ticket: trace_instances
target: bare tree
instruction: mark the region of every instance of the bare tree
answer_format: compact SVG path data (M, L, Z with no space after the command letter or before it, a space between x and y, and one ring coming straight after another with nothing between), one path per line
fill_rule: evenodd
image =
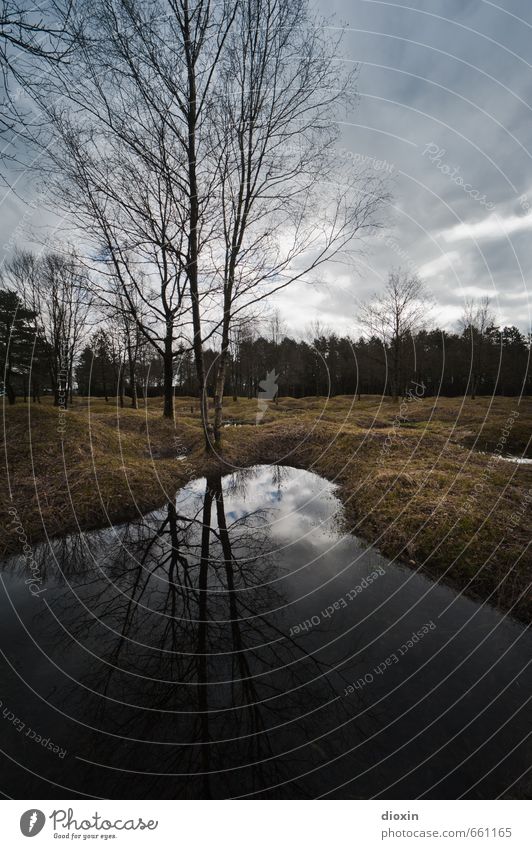
M309 322L304 331L303 338L311 345L315 344L316 340L330 336L333 331L331 326L319 319L312 320L314 321Z
M288 335L288 329L287 325L282 318L280 310L276 307L271 314L268 320L269 337L275 346L280 345L284 337Z
M425 286L418 276L400 269L391 270L383 294L375 294L371 300L360 304L357 318L360 323L370 334L379 338L390 356L389 378L392 398L396 401L400 392L404 392L403 357L405 343L413 340L417 332L422 329L426 321L431 301Z
M234 13L234 2L211 3L206 0L157 1L148 8L137 0L102 0L81 5L82 13L75 63L58 69L41 102L50 119L55 143L49 153L55 165L56 201L76 213L80 226L100 248L99 257L108 264L109 274L120 282L124 297L142 334L152 343L164 362L165 415L173 416L173 365L177 353L188 339L194 350L204 424L207 428L207 409L204 396L205 375L200 315L203 297L209 297L208 286L200 293L199 262L213 179L208 169L210 136L203 131L216 64ZM129 294L134 290L146 308L146 321L141 321ZM68 97L68 107L50 108L49 92ZM108 293L103 286L99 294L106 300ZM203 286L209 277L203 268Z
M485 349L487 341L487 331L495 324L495 319L490 307L490 298L486 296L478 300L469 298L465 300L462 316L459 321L459 325L462 331L462 335L470 338L471 348L470 389L471 399L475 399L484 371Z
M310 14L307 0L254 0L236 5L235 23L227 37L227 50L221 58L218 105L214 125L218 158L220 214L223 222L221 268L223 298L221 336L215 391L214 438L219 443L221 434L223 395L230 342L230 328L235 316L296 281L307 278L310 273L339 255L355 238L376 225L375 215L386 193L380 180L356 171L338 173L334 151L337 111L352 99L355 85L354 72L345 73L337 60L339 40L331 39L320 22Z
M78 117L50 112L57 144L52 154L56 168L51 184L59 203L76 213L78 226L96 249L86 261L99 272L95 279L96 292L102 304L114 311L119 303L122 320L126 322L131 336L134 324L139 334L150 343L161 357L164 368L164 416L174 416L172 376L176 351L185 338L183 320L187 295L186 286L187 281L182 254L184 238L179 222L181 213L176 208L169 171L160 170L149 151L159 143L156 135L163 130L146 112L129 126L127 137L120 129L127 118L112 115L118 126L93 123L90 128L75 126ZM111 111L110 92L95 93L90 110Z
M54 395L54 405L67 407L72 398L74 370L76 359L88 328L88 319L91 303L86 273L73 254L46 253L40 259L30 252L17 252L6 268L6 275L34 317L36 335L42 340L48 359L48 368Z
M269 296L339 255L356 236L375 225L374 215L384 195L380 180L356 173L337 175L332 154L336 108L345 103L353 81L336 61L337 45L308 13L308 0L223 0L215 5L206 0L157 0L148 6L136 0L95 0L84 4L75 64L57 69L51 91L63 97L63 105L53 108L42 98L55 135L49 153L56 167L55 199L76 214L76 222L99 248L94 254L121 286L125 301L141 332L164 358L165 416L173 413L172 373L177 353L188 342L193 350L207 447L210 443L204 352L206 341L217 333L220 343L215 386L215 437L219 442L225 380L232 322ZM134 290L147 309L142 322L130 293ZM100 297L108 299L107 286L100 285Z
M99 377L101 381L103 391L106 403L109 399L107 377L107 363L111 361L110 352L110 341L108 336L108 332L101 327L96 333L91 341L92 343L92 351L93 357L98 357L100 365L100 372ZM90 382L87 387L87 394L90 394Z
M122 347L127 364L129 387L131 399L131 405L132 409L138 409L138 397L137 364L144 348L149 344L139 328L145 324L144 314L145 310L133 291L128 301L126 301L121 287L117 284L115 309L113 316L118 334L122 341ZM130 304L133 298L133 310Z
M133 321L127 312L124 315L124 329L126 341L126 346L128 366L128 374L131 398L131 407L138 410L137 366L137 362L141 345L143 341L139 329L138 324Z
M4 95L0 112L0 134L6 134L16 128L19 132L29 119L27 104L23 106L24 94L31 98L33 87L38 84L40 72L51 63L59 63L67 58L75 34L71 26L71 3L67 0L50 0L42 5L18 0L0 0L0 73L2 77ZM9 158L4 147L2 159Z
M58 61L67 56L69 39L72 35L68 26L70 15L71 3L51 0L44 4L35 4L18 0L3 0L0 4L0 65L3 71L11 71L15 76L19 73L16 64L21 51L27 55Z
M109 333L108 335L109 355L113 373L118 403L122 409L125 405L125 383L126 361L127 354L122 319L116 312L108 320Z

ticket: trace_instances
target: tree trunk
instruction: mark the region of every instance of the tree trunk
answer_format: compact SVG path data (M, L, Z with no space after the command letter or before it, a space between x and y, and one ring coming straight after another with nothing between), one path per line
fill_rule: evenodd
M174 418L174 397L173 374L173 360L171 338L170 341L166 340L165 347L165 354L163 360L163 391L164 399L163 416L166 418Z
M399 393L399 352L398 348L399 342L396 338L393 345L393 359L392 382L392 398L393 402L397 402Z
M108 402L108 393L105 372L105 363L103 358L103 354L100 355L101 361L101 373L102 385L106 403Z
M125 404L124 397L124 366L123 362L120 366L119 377L119 385L118 389L119 393L119 402L120 408L123 408Z
M236 604L236 596L234 583L233 554L228 530L223 497L223 492L220 478L216 482L217 486L215 492L217 517L220 539L224 560L230 606L231 620L231 628L233 639L233 652L241 653L243 648L239 623L238 611Z
M184 20L185 48L188 79L188 91L189 99L187 116L188 132L188 170L190 201L190 218L188 232L188 243L187 270L191 299L193 331L194 337L193 346L197 377L201 417L205 439L205 447L208 452L211 447L209 436L209 421L201 325L198 278L198 239L199 209L196 164L196 141L197 103L195 58L192 54L189 11L188 7Z
M226 373L228 345L222 345L222 350L219 358L215 384L214 405L214 439L217 446L221 445L221 436L223 417L223 397Z
M130 389L131 393L131 407L134 409L138 409L138 400L136 380L135 370L135 366L130 357L129 366Z
M16 396L15 392L11 383L11 376L10 372L7 372L5 382L5 389L8 400L9 405L14 405L16 401Z
M73 367L72 362L69 368L68 379L68 387L65 387L65 396L67 396L71 407L73 404Z
M54 388L54 407L58 407L59 405L59 389L57 380L52 375L52 384Z
M126 331L126 341L128 362L129 380L131 400L131 407L134 409L138 409L138 399L136 381L136 352L134 355L129 328ZM172 344L172 337L170 341Z
M205 370L203 354L203 345L201 335L201 325L199 301L197 266L197 249L194 243L191 254L191 260L189 270L189 277L192 307L192 314L194 338L193 346L195 359L201 419L204 431L206 450L210 450L208 402L206 388ZM196 221L194 227L197 227L197 216L190 216ZM192 239L193 244L196 239Z
M231 301L233 285L233 281L232 277L233 269L231 265L229 279L226 284L224 296L224 315L223 320L221 349L219 358L215 384L214 403L214 439L217 446L221 445L221 436L223 416L223 398L228 360L229 348L229 339L231 316Z
M63 383L59 377L55 384L54 393L54 407L60 407L63 409L67 409L68 405L68 387Z

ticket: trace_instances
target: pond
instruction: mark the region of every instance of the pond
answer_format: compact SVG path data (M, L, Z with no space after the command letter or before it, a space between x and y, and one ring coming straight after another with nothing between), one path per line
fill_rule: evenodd
M418 798L489 798L529 794L530 737L531 635L517 621L385 558L342 528L342 509L333 485L310 472L276 466L260 466L223 477L193 481L171 503L131 523L36 546L30 558L13 557L1 563L2 728L2 786L15 798Z

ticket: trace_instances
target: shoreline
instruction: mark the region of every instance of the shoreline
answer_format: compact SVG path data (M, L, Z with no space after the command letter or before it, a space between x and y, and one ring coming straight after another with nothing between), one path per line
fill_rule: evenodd
M440 419L431 412L435 398L416 403L416 418L394 431L391 402L385 408L384 422L376 402L329 398L325 416L319 399L282 399L259 425L243 425L224 429L224 458L204 455L199 420L190 413L190 400L181 403L176 423L163 419L155 405L140 410L118 409L94 400L61 413L67 422L60 440L54 432L60 412L49 405L31 406L28 429L28 409L23 405L5 409L8 474L4 464L1 503L5 530L2 557L17 553L29 558L33 544L80 531L88 531L132 520L159 507L191 479L257 465L289 465L316 473L338 486L337 495L344 508L343 530L374 546L384 556L407 565L473 597L529 623L532 606L528 591L532 577L531 557L527 550L532 502L532 466L493 460L493 455L462 446L473 421L455 430L456 442L446 439L446 420L453 409L453 399L439 399ZM494 437L506 421L516 399L501 399ZM256 408L256 402L240 399L225 415L229 419ZM529 400L514 445L527 429ZM471 403L477 420L484 405Z

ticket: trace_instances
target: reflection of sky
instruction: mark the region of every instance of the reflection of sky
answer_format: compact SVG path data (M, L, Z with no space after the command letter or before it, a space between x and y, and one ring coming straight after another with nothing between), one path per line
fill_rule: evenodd
M222 480L225 513L234 555L238 561L254 562L257 557L272 552L277 567L282 574L287 575L319 560L328 574L335 574L342 565L362 555L362 546L355 537L338 534L336 517L342 509L333 484L308 471L276 466L258 466L251 469L225 476ZM79 570L81 575L87 567L100 576L108 574L123 555L123 545L134 563L140 557L135 542L146 538L151 527L154 533L167 516L167 506L148 514L141 522L115 526L54 542L50 548L46 543L35 547L36 562L46 561L46 578L63 585L62 571L67 560L70 566L65 569L70 574L75 559L80 561ZM205 493L207 482L204 477L190 482L176 493L175 503L181 529L180 547L194 561L199 554ZM22 556L16 556L11 559L11 570L24 573L26 565ZM212 503L210 524L213 531L218 532L216 503ZM221 557L216 541L212 539L211 557ZM171 541L163 535L158 543L164 548ZM73 550L70 544L78 544Z
M260 615L267 611L284 609L289 627L320 613L359 584L379 566L382 574L349 602L343 613L334 614L334 633L357 631L355 645L362 645L367 636L374 636L374 628L382 629L378 654L381 660L422 624L449 608L448 627L452 630L476 612L471 628L480 634L499 622L498 615L415 572L385 559L377 550L349 534L339 533L334 516L342 509L334 485L309 472L286 467L257 466L243 474L228 475L222 479L226 515L229 519L229 534L234 560L237 592L245 595L246 613ZM70 616L79 617L78 607L68 608L75 594L86 600L88 609L100 614L100 600L104 605L104 615L113 618L113 586L128 596L142 562L153 578L141 603L156 613L165 607L168 591L168 565L157 570L158 558L165 558L173 542L167 532L150 549L150 558L143 560L147 545L167 517L167 506L145 517L143 522L85 534L86 545L70 551L60 541L35 547L37 562L42 562L38 550L48 561L45 600L67 621ZM198 564L206 480L195 480L176 494L177 513L194 521L179 542L179 548L192 567ZM44 607L23 584L25 564L20 556L3 577L15 608L30 619ZM219 541L211 538L208 590L225 592L224 571L216 566L224 561ZM68 567L66 576L75 590L67 590L57 574L56 554L60 565ZM275 585L281 596L255 595L257 588ZM79 659L75 648L66 653L63 660L75 668ZM87 567L69 574L77 551ZM118 556L117 545L123 533L126 558ZM520 626L508 622L500 636L504 645L504 634ZM216 532L216 505L212 503L211 528ZM21 636L20 657L31 651ZM10 630L7 614L0 630ZM445 623L440 622L438 632L445 638ZM191 570L192 580L197 579L197 570ZM111 545L110 534L116 534L116 541Z
M267 524L272 547L294 543L303 538L316 549L324 548L330 545L337 537L333 515L341 509L341 504L334 495L335 487L311 472L285 467L257 466L241 482L235 482L235 475L226 476L223 481L225 511L228 521L234 522L259 513L263 518L261 524ZM201 480L186 488L188 493L192 489L194 499L203 495L206 481Z
M88 605L84 611L75 601L75 593L66 587L37 601L14 575L7 576L7 592L43 653L37 650L15 620L10 604L4 603L0 620L0 641L15 660L20 679L4 674L1 698L31 726L93 762L95 747L79 720L125 742L157 740L155 751L134 744L134 758L125 761L122 748L112 758L107 737L104 763L115 769L132 766L135 775L185 776L184 795L190 795L195 765L185 748L198 752L198 691L207 692L209 735L209 770L226 769L218 780L224 797L241 794L242 777L253 776L264 750L270 783L276 767L271 753L283 752L281 777L304 773L308 749L317 768L311 772L324 784L305 787L305 795L312 798L344 778L361 775L361 786L350 797L380 793L383 784L396 779L395 765L383 777L360 762L370 733L382 733L371 746L379 766L382 752L398 748L405 775L417 774L420 748L399 745L429 728L430 781L454 771L466 752L480 750L488 738L490 761L499 764L516 751L515 774L527 769L521 744L530 728L523 706L528 680L517 680L531 657L529 639L510 651L513 642L524 633L518 625L408 570L388 564L372 548L364 549L356 538L336 533L332 516L340 506L331 484L308 472L264 466L222 479L226 512L243 520L265 506L273 544L283 549L269 560L281 569L282 582L272 590L264 583L277 577L277 570L246 563L235 571L239 643L236 648L228 606L222 569L210 568L205 650L210 654L205 674L197 661L200 648L194 592L174 595L166 566L156 571L158 552L166 556L171 540L168 532L149 550L155 559L143 561L142 572L126 559L116 565L118 588L90 573L78 575L74 587ZM343 698L344 688L380 664L430 619L438 627L356 697ZM176 494L178 513L201 521L206 480L195 481ZM379 563L385 573L327 619L322 612L342 598ZM155 532L169 512L165 506L139 523L138 528ZM247 546L261 538L252 521L235 529L234 538L243 537ZM173 773L160 773L162 745L170 741ZM66 759L64 784L74 786L80 761ZM289 632L315 616L320 623L292 637ZM417 798L424 790L421 781L414 789L406 788L404 798ZM353 759L340 773L338 765L354 745ZM95 779L100 795L107 770L100 769ZM97 532L87 537L106 549L104 538ZM474 763L464 779L477 781L477 767ZM22 680L44 698L32 700ZM447 745L463 727L465 733L452 748ZM488 720L478 720L493 701ZM153 534L139 534L151 546ZM60 709L47 711L44 699ZM330 750L332 773L325 772ZM146 594L132 588L146 584ZM238 664L236 655L245 657L245 666ZM200 523L195 523L194 535L200 536ZM453 599L449 614L439 617ZM264 735L268 747L259 750ZM53 618L43 602L52 606Z

